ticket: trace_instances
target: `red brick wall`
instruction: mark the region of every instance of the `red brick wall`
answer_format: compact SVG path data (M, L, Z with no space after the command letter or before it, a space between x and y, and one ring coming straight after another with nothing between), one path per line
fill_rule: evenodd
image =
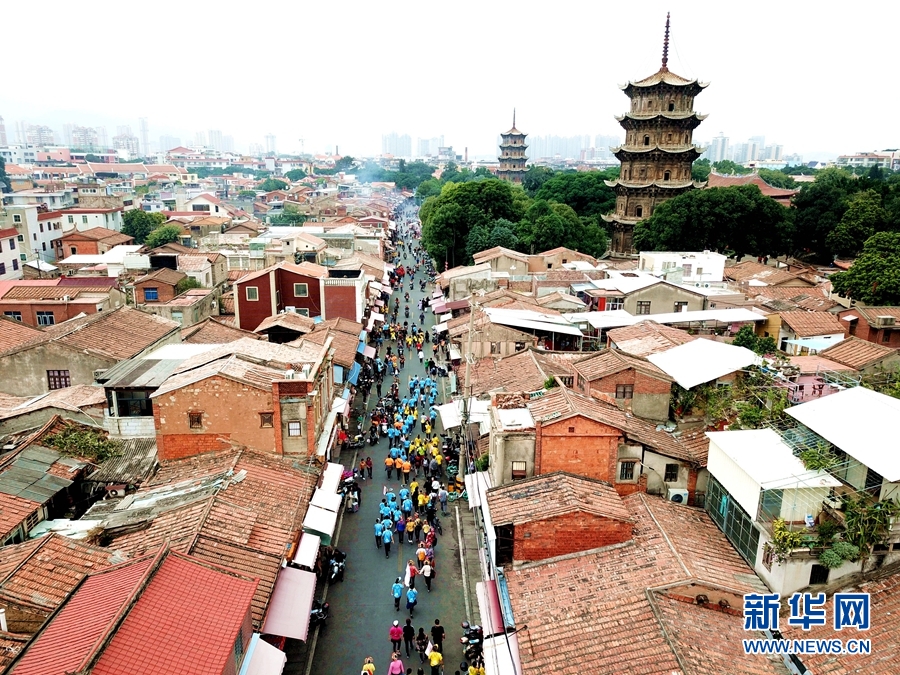
M161 459L191 456L228 447L227 439L267 452L276 452L275 435L278 427L260 428L259 412L274 412L272 394L222 377L214 376L154 399L154 416L156 420L158 453ZM188 412L203 412L202 429L190 429Z
M615 396L617 385L630 384L634 386L634 394L670 394L671 384L666 381L629 368L628 369L588 383L583 394L590 395L591 388Z
M104 252L99 249L97 240L86 240L75 237L63 237L62 239L63 252L65 257L75 254L82 255L98 255ZM76 250L75 253L72 253L73 246Z
M89 314L96 314L96 305L100 303L102 299L97 299L97 303L92 302L86 303L67 303L60 301L53 302L43 301L39 303L23 300L17 303L5 302L2 306L2 312L17 311L22 314L22 323L36 327L40 327L37 320L37 311L52 311L57 325L82 313Z
M137 304L141 304L145 303L143 289L146 288L158 288L158 300L149 302L157 302L161 303L170 301L176 296L174 286L155 280L148 280L134 285Z
M535 475L563 471L615 483L618 448L623 439L622 434L619 430L583 417L574 417L555 422L544 422L538 426L536 432Z
M322 315L320 280L316 278L292 273L279 268L276 272L276 290L280 292L280 304L277 308L278 312L286 306L291 306L308 310L309 316L314 317ZM308 287L308 297L294 297L294 283L305 283Z
M325 285L325 317L330 320L341 317L353 321L357 321L356 312L356 306L357 292L355 286L339 286Z
M861 318L857 321L847 322L850 326L849 334L864 340L877 344L887 346L893 348L900 348L900 330L895 329L891 330L880 329L870 326L868 322ZM889 342L883 342L885 332L889 334Z
M270 285L270 279L267 274L253 279L247 282L235 284L235 302L238 303L240 327L245 330L252 331L265 319L272 315L272 303ZM246 291L247 287L256 287L258 291L258 300L249 302L246 298Z
M513 560L518 561L535 561L624 542L632 538L632 524L581 512L575 512L543 520L514 526Z

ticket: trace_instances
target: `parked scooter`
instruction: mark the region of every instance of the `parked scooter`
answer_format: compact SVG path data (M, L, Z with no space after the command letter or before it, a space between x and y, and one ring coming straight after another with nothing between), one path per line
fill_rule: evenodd
M342 560L338 560L333 557L330 563L329 584L333 583L337 581L343 582L346 563Z
M460 638L460 642L464 647L464 656L470 662L475 662L481 657L484 639L483 629L477 625L471 625L467 622L462 622L461 626L463 630L463 637Z
M356 434L349 443L349 449L357 449L365 447L365 440L363 434Z
M329 615L329 603L316 600L314 600L310 614L309 628L312 628L316 626L325 626Z

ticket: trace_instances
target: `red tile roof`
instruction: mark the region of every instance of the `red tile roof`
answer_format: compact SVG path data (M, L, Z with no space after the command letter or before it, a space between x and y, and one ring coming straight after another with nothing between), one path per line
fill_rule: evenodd
M224 344L238 340L245 337L256 339L262 338L254 333L226 325L216 318L210 317L204 321L182 330L181 334L183 342L195 344Z
M631 521L631 516L614 488L605 482L564 472L557 472L536 476L491 489L486 492L492 521L494 525L520 524L550 518L554 516L576 512L583 512L616 520Z
M173 287L187 276L184 272L167 268L161 268L138 278L133 283L138 284L152 281L169 285Z
M573 366L574 370L590 382L627 369L632 369L665 381L672 382L672 378L644 358L636 357L614 349L608 349L576 362Z
M755 173L743 175L723 175L711 172L708 178L707 187L728 187L742 185L753 184L760 188L763 195L768 196L779 201L785 201L789 202L791 197L799 192L799 189L783 189L772 186L765 182L759 175Z
M154 555L116 566L87 577L51 621L46 624L9 671L17 675L63 675L80 671L84 669L104 638L108 637L121 613L143 585L154 563Z
M4 317L0 317L0 353L14 348L40 336L42 331L18 321Z
M67 233L62 236L63 243L69 240L85 239L96 241L103 241L110 244L126 244L133 241L133 237L104 227L96 227L85 230L73 231Z
M836 344L818 353L821 357L856 370L860 370L878 363L888 358L898 356L898 350L851 336Z
M724 278L739 282L758 281L774 287L789 282L803 281L804 283L793 283L792 286L813 286L814 283L804 281L797 273L749 260L724 268Z
M698 339L683 330L658 324L649 319L633 325L609 330L607 334L610 341L620 350L632 355L641 357L665 351L671 348Z
M32 514L36 512L41 506L39 503L13 495L0 492L0 540L14 530Z
M838 334L844 335L847 327L840 321L836 315L826 312L789 311L779 313L783 323L799 337L809 337Z
M93 675L132 675L137 672L173 675L218 675L228 671L228 663L234 659L234 646L257 585L255 580L201 562L194 558L170 553L162 563L134 606L121 624L91 671ZM243 636L245 648L249 636Z

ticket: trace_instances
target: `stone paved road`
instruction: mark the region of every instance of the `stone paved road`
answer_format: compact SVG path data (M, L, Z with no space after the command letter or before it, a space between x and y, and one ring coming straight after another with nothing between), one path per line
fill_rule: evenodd
M344 513L337 546L349 555L345 581L329 587L327 597L331 607L331 618L317 639L311 673L325 675L358 675L366 655L374 657L377 675L386 673L391 651L388 632L393 620L399 619L402 626L409 614L405 611L405 596L399 613L395 611L390 590L395 578L405 574L405 562L414 555L415 547L405 544L392 546L391 557L387 560L382 549L376 549L373 527L384 484L399 490L399 480L387 481L382 462L387 453L387 439L382 439L376 447L367 446L359 452L372 457L374 465L374 480L362 482L361 508L358 513ZM420 592L413 620L414 627L424 626L427 632L437 617L445 627L445 671L450 675L457 669L462 657L459 622L466 619L456 520L452 504L451 515L442 518L443 534L436 549L436 576L431 594L427 592L422 582L416 584ZM408 358L400 377L403 391L411 373L423 376L424 370L416 358ZM414 311L418 299L431 294L430 286L421 294L417 283L409 304ZM420 665L416 653L409 661L403 653L404 664L415 672ZM434 316L426 311L426 327L434 326ZM392 298L399 294L402 320L403 293L395 290ZM418 323L418 313L411 311L410 322ZM349 466L358 457L340 459Z

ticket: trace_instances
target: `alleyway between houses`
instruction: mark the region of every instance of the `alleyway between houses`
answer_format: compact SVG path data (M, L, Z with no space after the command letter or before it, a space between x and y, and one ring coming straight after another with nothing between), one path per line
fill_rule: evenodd
M373 656L378 675L386 672L392 650L387 632L395 619L403 626L409 614L405 609L405 595L399 612L394 609L391 587L397 577L404 578L407 561L415 557L416 545L394 543L389 559L375 544L374 525L385 486L396 491L401 487L399 479L387 480L383 462L388 453L388 439L380 438L376 446L367 445L357 450L348 450L332 459L348 468L357 467L360 458L371 457L374 465L373 480L359 481L361 492L360 510L355 513L343 511L335 545L348 554L345 581L332 584L326 591L331 614L326 626L310 633L307 648L290 649L285 673L293 675L357 674L367 656ZM463 659L460 622L480 623L474 587L480 576L474 519L465 500L448 504L449 515L440 516L443 530L435 549L436 574L430 594L421 579L416 585L419 595L413 618L414 628L424 627L427 634L437 618L446 629L443 654L445 672L452 674ZM408 391L408 381L411 375L426 376L425 369L413 351L407 351L406 365L399 375L401 395ZM419 282L424 273L420 271L410 294L410 325L418 323L418 301L430 297L434 287L427 283L425 292L419 291ZM400 655L406 668L430 670L427 663L421 664L414 650L409 659L403 649ZM404 295L410 287L406 280L402 290L396 289L390 299L400 298L400 323L406 320L403 315ZM426 306L424 329L429 330L435 324L433 312ZM368 401L360 402L370 412L378 401L374 387ZM440 392L449 394L449 379L440 377ZM468 580L464 585L460 554L461 542ZM348 434L363 433L368 429L368 420L358 432L354 420ZM391 378L385 376L384 393L389 391ZM386 341L378 353L383 358L387 344L397 345ZM404 265L414 261L410 256L399 260ZM431 353L430 344L425 344L426 358ZM304 653L312 650L311 664ZM438 404L449 401L441 395ZM320 587L317 597L323 597Z

